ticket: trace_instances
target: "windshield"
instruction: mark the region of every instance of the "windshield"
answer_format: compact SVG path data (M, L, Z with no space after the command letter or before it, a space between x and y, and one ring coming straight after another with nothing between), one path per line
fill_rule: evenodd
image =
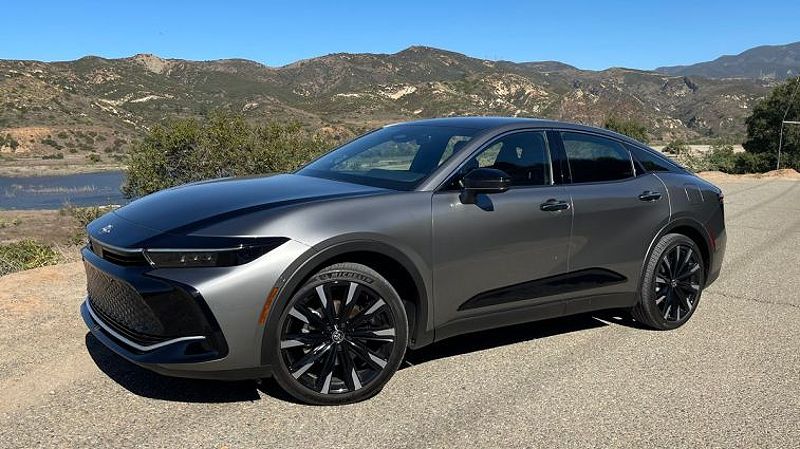
M465 145L479 130L473 129L405 124L386 127L367 134L348 143L312 162L297 172L299 174L399 190L412 190L445 161L461 150Z

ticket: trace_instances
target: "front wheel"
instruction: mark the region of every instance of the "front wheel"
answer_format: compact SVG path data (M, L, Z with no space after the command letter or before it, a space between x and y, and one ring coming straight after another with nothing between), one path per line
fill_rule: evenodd
M297 399L310 404L329 405L357 402L377 394L399 367L404 356L408 337L407 317L401 300L393 287L377 272L363 265L351 263L340 263L323 269L306 282L290 300L282 314L277 330L278 334L273 350L276 380L280 386Z
M704 285L704 276L705 270L702 254L694 241L682 234L667 234L660 239L654 248L647 262L641 287L639 303L633 308L632 313L635 320L655 329L665 330L677 328L687 322L697 308Z

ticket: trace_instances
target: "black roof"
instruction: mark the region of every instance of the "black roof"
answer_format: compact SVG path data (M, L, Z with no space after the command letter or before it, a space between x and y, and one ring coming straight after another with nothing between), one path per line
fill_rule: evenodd
M612 137L642 146L643 144L627 136L605 129L574 123L535 118L492 116L458 116L454 117L435 118L395 123L389 126L405 124L410 125L441 126L476 129L481 131L495 129L511 130L517 127L556 127L566 129L588 131L601 134L605 134Z

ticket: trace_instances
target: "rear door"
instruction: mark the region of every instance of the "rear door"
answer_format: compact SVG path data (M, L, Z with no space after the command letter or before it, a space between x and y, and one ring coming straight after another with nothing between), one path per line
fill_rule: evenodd
M626 306L635 301L642 265L651 243L658 231L668 222L670 215L669 201L664 184L652 173L636 172L631 155L626 147L618 141L596 134L573 131L560 131L560 150L568 162L570 181L568 188L574 210L574 217L569 255L569 271L582 279L591 279L579 296L586 298L584 303L574 302L571 307L596 308Z

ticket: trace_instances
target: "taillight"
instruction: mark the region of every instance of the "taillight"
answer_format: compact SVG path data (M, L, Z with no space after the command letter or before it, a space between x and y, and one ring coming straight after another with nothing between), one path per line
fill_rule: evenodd
M719 202L721 205L724 204L724 193L720 190L718 194L717 193L719 201Z

